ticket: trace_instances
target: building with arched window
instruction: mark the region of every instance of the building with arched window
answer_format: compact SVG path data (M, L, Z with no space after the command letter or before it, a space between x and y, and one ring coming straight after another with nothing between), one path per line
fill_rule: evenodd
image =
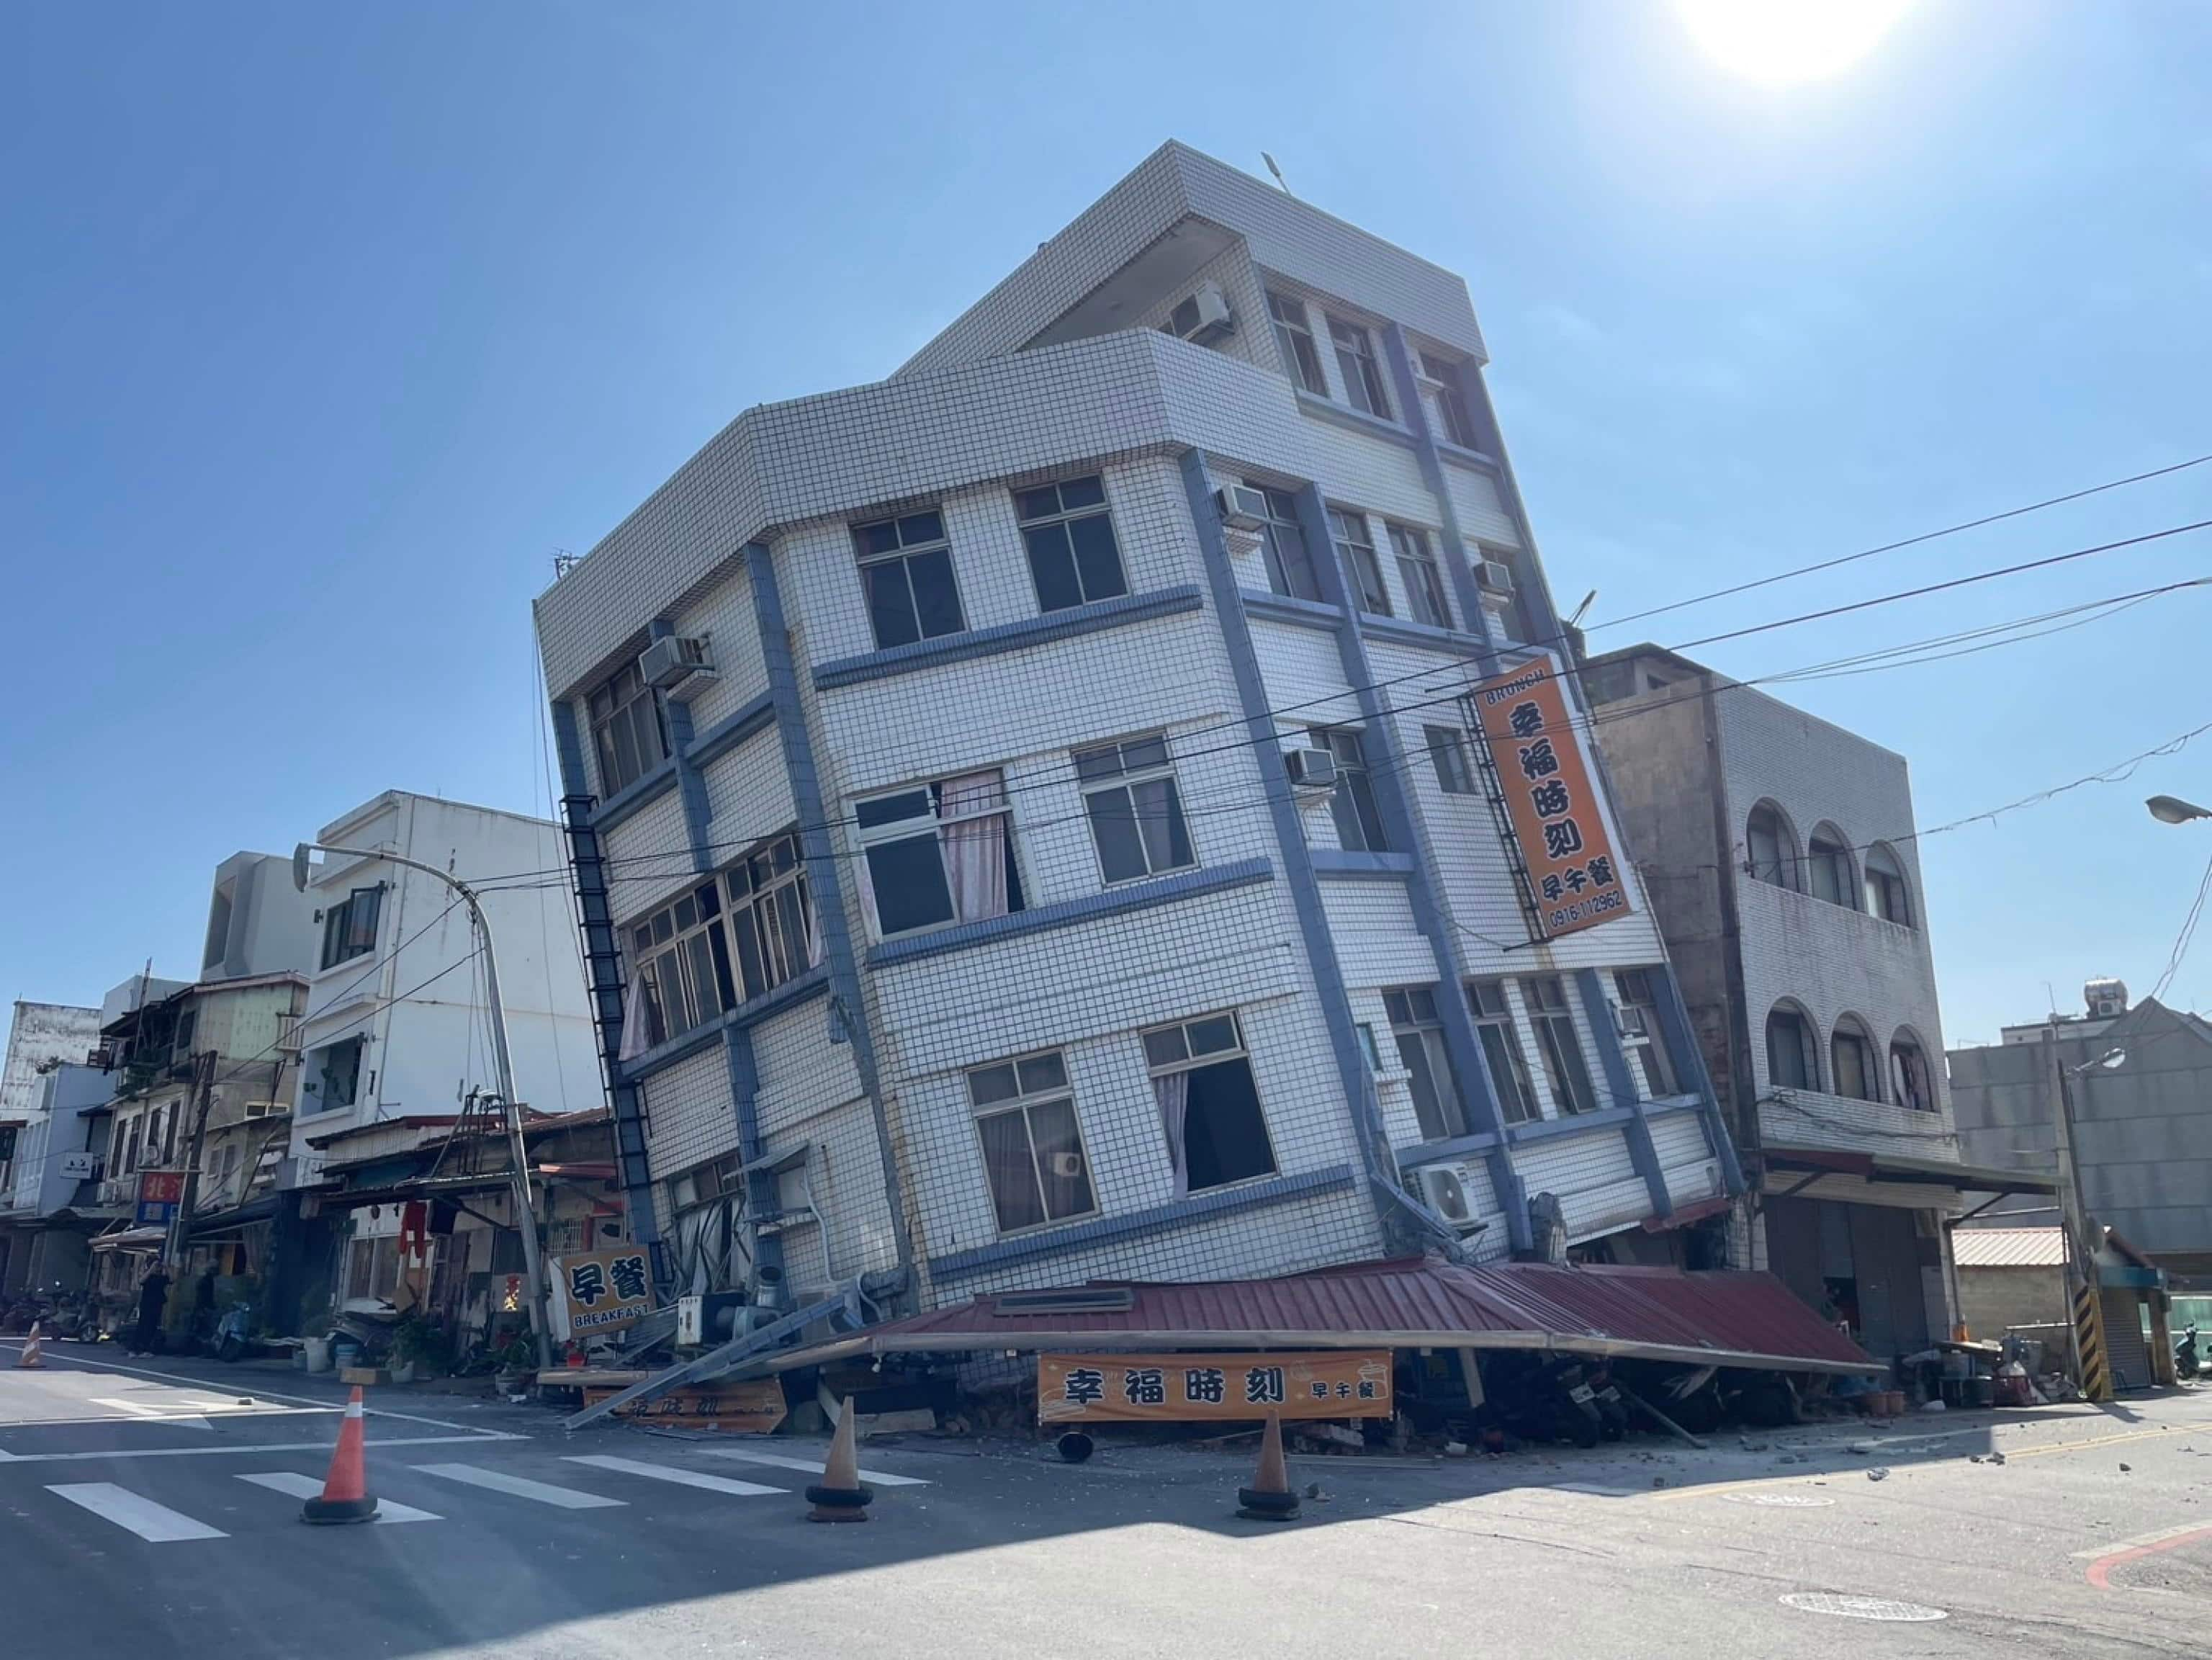
M1810 1303L1845 1320L1873 1353L1905 1353L1946 1335L1957 1316L1946 1227L1990 1173L1964 1165L1940 1059L1942 1041L1907 767L1903 757L1666 650L1644 645L1585 660L1582 669L1619 809L1660 920L1707 1063L1761 1197L1739 1214L1734 1243L1743 1264L1771 1268Z

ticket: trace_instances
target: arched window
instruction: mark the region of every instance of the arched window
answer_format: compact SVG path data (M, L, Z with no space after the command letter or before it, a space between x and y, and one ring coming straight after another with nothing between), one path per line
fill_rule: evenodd
M1747 871L1755 879L1793 890L1799 888L1797 846L1794 834L1780 810L1770 802L1760 802L1750 813L1747 827Z
M1769 1087L1817 1090L1820 1087L1817 1040L1811 1019L1798 1006L1786 1002L1776 1005L1766 1018L1765 1034Z
M1910 889L1899 859L1886 844L1876 843L1869 848L1865 862L1867 910L1876 917L1906 927L1914 926Z
M1909 1029L1900 1029L1892 1038L1889 1048L1890 1074L1893 1098L1898 1104L1913 1110L1934 1112L1938 1106L1924 1050L1917 1038Z
M1807 863L1810 893L1816 898L1838 905L1857 908L1857 885L1850 847L1846 838L1831 824L1824 823L1815 828L1808 840Z
M1869 1101L1880 1101L1882 1096L1875 1048L1863 1022L1854 1016L1845 1015L1838 1020L1831 1042L1832 1092L1839 1096Z

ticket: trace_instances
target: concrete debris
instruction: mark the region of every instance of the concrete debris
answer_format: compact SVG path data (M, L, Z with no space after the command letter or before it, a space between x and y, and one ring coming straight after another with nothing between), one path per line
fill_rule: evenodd
M1304 1495L1305 1499L1316 1501L1325 1501L1330 1497L1324 1492L1319 1481L1307 1483L1304 1490Z
M1463 1457L1469 1452L1467 1444L1456 1441L1447 1441L1443 1446L1444 1454L1449 1457Z
M1654 1475L1652 1479L1652 1485L1654 1488L1663 1488L1667 1483L1667 1478L1663 1475Z
M2131 1465L2123 1461L2118 1466L2119 1469L2124 1473L2131 1471Z
M1850 1453L1858 1455L1868 1455L1875 1452L1875 1447L1871 1443L1862 1441L1854 1441L1847 1444L1845 1450Z
M1885 1467L1874 1467L1866 1471L1867 1479L1872 1481L1880 1481L1887 1479L1890 1471Z
M1985 1462L1996 1465L2004 1465L2007 1462L2007 1456L2002 1451L1993 1451L1987 1455Z

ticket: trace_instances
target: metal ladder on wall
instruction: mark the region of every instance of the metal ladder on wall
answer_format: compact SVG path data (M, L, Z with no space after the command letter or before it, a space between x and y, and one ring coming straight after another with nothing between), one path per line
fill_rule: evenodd
M672 1282L673 1269L651 1201L651 1178L645 1140L642 1107L636 1086L621 1080L619 1057L623 1038L627 990L608 892L605 859L599 834L592 819L597 799L586 794L562 797L562 812L578 903L580 926L605 1087L613 1116L618 1171L633 1243L647 1248L655 1286L665 1295Z
M1504 798L1503 781L1471 697L1461 698L1462 722L1476 760L1498 838L1514 877L1515 890L1530 943L1545 938L1537 906L1533 878L1522 852Z

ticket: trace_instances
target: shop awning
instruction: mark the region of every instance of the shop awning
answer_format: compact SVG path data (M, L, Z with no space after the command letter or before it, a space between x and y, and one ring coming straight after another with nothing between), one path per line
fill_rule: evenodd
M158 1225L124 1230L99 1236L89 1241L88 1249L94 1251L159 1250L166 1241L167 1230Z
M1968 1164L1955 1161L1917 1159L1891 1154L1770 1144L1761 1149L1761 1159L1767 1170L1856 1176L1867 1180L1935 1186L1999 1195L2021 1193L2049 1195L2057 1192L2055 1178L2016 1170Z
M1164 1284L1106 1283L986 1296L809 1347L781 1353L751 1370L781 1371L857 1355L1051 1349L1133 1351L1184 1347L1468 1347L1577 1353L1759 1369L1856 1374L1887 1371L1768 1274L1694 1273L1664 1268L1503 1263L1467 1267L1427 1258L1359 1263L1276 1280Z

